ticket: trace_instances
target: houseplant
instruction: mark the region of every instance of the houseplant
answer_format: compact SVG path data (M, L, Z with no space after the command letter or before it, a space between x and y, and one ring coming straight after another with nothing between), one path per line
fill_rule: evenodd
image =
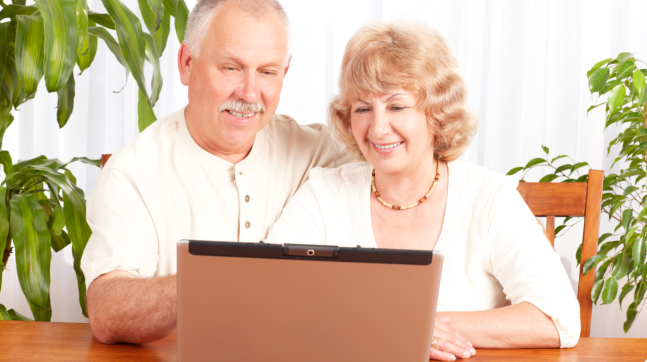
M156 119L152 108L158 99L162 86L159 58L164 51L170 31L170 17L174 16L176 32L179 42L183 40L188 14L188 10L183 0L139 0L138 5L148 33L143 31L139 18L119 0L102 0L108 14L92 12L88 7L86 0L37 0L35 5L26 5L25 0L14 0L10 5L0 1L0 75L3 75L0 93L0 160L5 176L0 187L0 289L2 285L2 275L11 252L15 253L18 278L35 320L49 321L52 314L49 295L51 250L57 252L71 244L78 285L80 305L85 316L85 279L80 268L81 257L91 233L85 217L85 197L67 166L72 162L79 161L98 166L100 161L78 156L67 163L41 156L28 160L14 163L9 152L2 150L2 137L14 119L12 112L17 111L19 106L35 96L39 82L44 78L47 91L58 93L57 118L60 129L66 125L74 108L75 84L73 71L76 65L81 72L90 67L97 51L98 39L103 40L113 54L135 80L139 89L138 110L139 130L143 130ZM0 304L0 320L28 320L30 319ZM151 85L147 88L144 73L145 60L153 66ZM115 30L117 39L110 32Z
M638 67L646 64L629 53L624 52L613 58L603 60L595 64L587 73L590 92L598 97L599 103L589 107L587 113L600 106L605 106L606 114L605 130L611 125L620 125L621 130L608 145L607 156L615 145L619 150L610 170L617 164L621 167L619 173L609 173L604 179L601 210L615 225L613 232L601 234L598 241L598 253L584 263L583 273L595 271L595 282L591 297L594 303L611 304L617 297L621 310L624 299L631 297L632 302L627 306L626 313L627 318L623 326L626 333L646 303L647 279L647 266L645 262L647 231L647 187L646 183L647 169L647 91L645 85L647 69ZM550 158L548 147L542 146L547 157L533 158L524 166L512 168L507 175L523 172L522 181L529 170L537 167L550 168L550 173L541 178L538 182L579 182L587 180L587 174L579 175L579 171L589 167L587 162L575 162L565 154ZM574 220L567 218L556 229L556 236L563 235L574 224ZM581 244L576 257L579 266L581 249ZM626 282L621 287L618 283L626 277Z

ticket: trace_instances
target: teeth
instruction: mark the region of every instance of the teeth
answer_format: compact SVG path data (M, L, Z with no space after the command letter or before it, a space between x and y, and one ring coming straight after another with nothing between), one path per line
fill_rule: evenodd
M403 142L398 142L393 144L382 146L375 144L375 146L379 149L389 149L397 146L401 144Z
M239 118L248 118L254 115L256 113L252 113L245 115L229 110L230 113L235 116Z

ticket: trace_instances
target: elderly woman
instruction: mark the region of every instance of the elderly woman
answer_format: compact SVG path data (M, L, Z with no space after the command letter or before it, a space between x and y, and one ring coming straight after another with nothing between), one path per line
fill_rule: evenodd
M431 350L431 358L445 360L469 357L475 353L474 348L529 348L572 347L577 343L580 331L579 306L558 255L554 252L528 207L516 190L517 180L457 160L467 147L477 125L477 119L466 109L466 90L455 59L446 42L436 31L422 24L379 22L360 29L350 40L345 51L340 78L340 93L329 106L329 123L339 140L363 161L333 169L312 169L308 180L289 202L266 241L280 243L305 243L386 248L442 250L445 256L434 336L437 346Z

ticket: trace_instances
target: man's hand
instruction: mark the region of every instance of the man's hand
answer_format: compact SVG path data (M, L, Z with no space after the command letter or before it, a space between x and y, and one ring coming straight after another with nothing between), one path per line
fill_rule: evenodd
M147 343L166 337L175 331L177 322L177 314L176 310L177 300L177 279L175 275L163 277L145 278L138 278L127 272L116 270L102 275L93 281L88 289L87 298L88 313L90 325L96 338L102 343L111 344L120 342L137 343Z
M462 335L450 326L450 319L447 317L441 318L437 317L435 322L433 334L434 338L436 338L436 347L431 349L430 359L434 360L449 361L453 361L457 358L468 358L474 355L476 352L469 341Z

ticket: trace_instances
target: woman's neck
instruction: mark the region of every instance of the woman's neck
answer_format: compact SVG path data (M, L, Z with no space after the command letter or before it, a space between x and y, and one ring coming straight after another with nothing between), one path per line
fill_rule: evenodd
M394 173L385 173L375 169L375 185L380 194L381 198L388 203L399 206L407 206L416 202L428 193L431 187L435 177L438 160L432 157L430 160L425 160L419 164L408 168L400 172Z

